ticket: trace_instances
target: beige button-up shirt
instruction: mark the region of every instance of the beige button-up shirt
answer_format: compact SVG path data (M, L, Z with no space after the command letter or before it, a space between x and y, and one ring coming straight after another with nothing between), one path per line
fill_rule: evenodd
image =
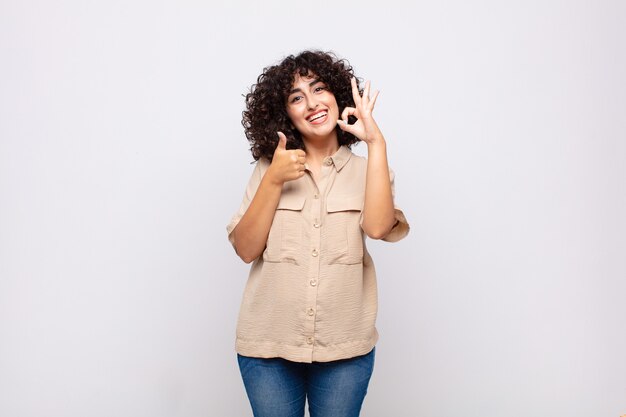
M264 358L279 357L298 362L323 362L348 358L368 353L379 339L375 324L377 312L377 289L374 265L365 245L365 235L361 227L367 168L367 160L354 154L343 145L334 155L325 159L317 185L310 174L284 184L264 253L253 262L243 297L237 328L236 349L240 355ZM227 227L229 240L233 243L232 232L247 209L269 165L267 160L261 159L257 163L248 185L240 208ZM409 226L401 210L396 207L395 214L397 223L384 241L399 241L408 234ZM390 172L393 192L393 173Z

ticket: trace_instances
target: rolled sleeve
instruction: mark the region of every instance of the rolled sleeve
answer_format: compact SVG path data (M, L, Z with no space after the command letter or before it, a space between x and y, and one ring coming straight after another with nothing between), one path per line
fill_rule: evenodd
M382 240L389 242L396 242L402 239L408 235L410 228L409 224L403 212L395 203L395 173L390 169L389 171L390 177L392 196L394 203L394 216L396 220L395 224L391 230Z
M235 249L235 244L233 231L247 210L260 184L264 172L267 167L268 162L264 160L259 160L256 164L254 170L248 183L239 209L232 217L226 228L228 236L228 239Z

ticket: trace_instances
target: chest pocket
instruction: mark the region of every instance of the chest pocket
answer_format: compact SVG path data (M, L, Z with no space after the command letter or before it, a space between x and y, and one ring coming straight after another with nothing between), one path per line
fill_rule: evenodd
M302 253L303 229L303 221L302 212L306 197L302 195L298 195L284 194L279 201L268 237L266 248L263 254L264 261L269 262L286 262L298 264Z
M327 201L327 212L325 222L323 229L325 235L323 241L327 246L323 249L329 264L358 264L363 262L363 236L360 222L364 199L364 195L354 195L352 196L328 196Z

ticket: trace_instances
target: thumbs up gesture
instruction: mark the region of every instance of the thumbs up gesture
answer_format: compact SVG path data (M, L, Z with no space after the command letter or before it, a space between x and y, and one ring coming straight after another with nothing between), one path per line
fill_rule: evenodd
M271 164L268 170L267 174L271 175L273 182L281 185L285 182L297 179L303 176L305 172L306 153L302 149L286 150L286 144L287 140L285 135L281 132L278 132L278 143L275 150Z

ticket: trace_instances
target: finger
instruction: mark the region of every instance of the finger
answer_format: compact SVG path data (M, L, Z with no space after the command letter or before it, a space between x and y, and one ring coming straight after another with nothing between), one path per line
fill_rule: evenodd
M347 125L348 120L348 116L353 115L355 115L357 112L356 108L352 107L346 107L343 111L341 117L341 118Z
M306 157L306 154L304 150L300 149L297 149L293 151L297 154L300 158L300 156L305 157Z
M286 144L287 140L285 135L281 132L279 130L278 135L279 139L276 147L277 151L278 149L282 150L286 150Z
M359 93L357 84L355 76L351 78L352 92L353 98L355 105L358 105L360 103L361 99Z
M379 90L376 90L373 96L368 105L368 107L370 111L373 110L376 100L380 92Z
M370 87L370 82L368 79L365 84L363 95L364 100L369 101Z
M298 162L304 165L306 161L306 158L303 156L298 156L297 162Z
M353 133L354 125L350 125L346 122L342 120L339 120L337 124L340 128L342 130L349 133Z

